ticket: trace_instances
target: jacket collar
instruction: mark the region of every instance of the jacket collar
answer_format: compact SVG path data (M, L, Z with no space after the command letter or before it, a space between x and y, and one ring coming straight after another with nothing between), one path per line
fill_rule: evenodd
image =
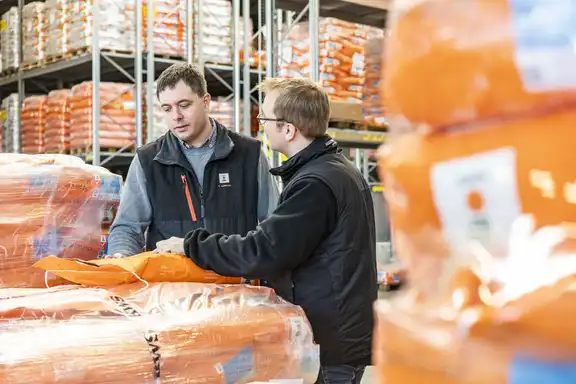
M179 139L169 130L164 136L164 140L162 140L160 148L154 159L154 160L167 165L179 165L191 171L191 167L183 151L188 150L194 150L194 148L187 148L183 147ZM229 155L234 147L234 144L229 134L229 130L217 121L212 119L211 120L215 127L215 142L213 146L214 151L210 161L217 159L224 159Z
M324 135L315 139L313 142L301 151L289 159L280 166L270 170L271 174L281 177L284 184L285 184L304 166L311 161L328 153L336 153L341 151L338 147L337 142L328 135Z

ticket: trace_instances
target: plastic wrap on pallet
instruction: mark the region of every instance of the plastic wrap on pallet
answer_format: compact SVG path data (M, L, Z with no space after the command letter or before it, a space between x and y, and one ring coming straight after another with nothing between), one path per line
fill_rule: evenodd
M365 81L363 89L363 114L365 121L372 125L383 127L387 125L384 113L384 108L380 93L381 77L382 79L383 73L384 37L379 37L368 40L365 45Z
M71 118L70 109L71 91L68 89L62 89L49 92L46 108L46 117L44 139L45 151L52 153L66 153L70 148L70 128Z
M46 56L56 56L65 54L70 52L70 31L71 19L76 1L72 0L46 0L45 4L48 23L47 32L49 39L47 40L46 51Z
M46 55L46 48L48 37L48 24L46 6L45 2L33 2L23 6L22 17L22 47L23 63L34 63L45 59Z
M383 30L332 18L321 18L319 25L319 78L322 86L329 94L333 100L358 103L362 103L362 96L364 80L364 60L365 54L364 45L368 38L383 36ZM310 50L309 27L307 21L294 26L282 44L282 63L280 75L284 77L307 77L310 73Z
M17 93L13 93L2 100L1 109L2 128L3 132L2 151L6 153L19 153L21 148L20 137L21 139L19 120L19 96Z
M103 82L99 84L100 90L100 110L98 122L100 147L105 148L118 149L131 146L135 143L136 128L135 119L136 114L133 84ZM70 106L71 114L70 137L70 145L72 149L78 149L87 150L91 148L92 142L92 122L94 118L92 111L92 92L93 82L87 81L73 87Z
M98 44L101 49L105 49L123 51L133 51L135 47L135 28L136 20L134 0L98 0L98 7L99 11L98 16L99 30L94 32L93 25L93 10L92 1L78 0L74 2L73 12L70 16L70 48L73 50L83 49L92 46L92 35L97 32L98 40Z
M299 380L303 383L315 383L319 369L318 346L314 344L312 330L303 310L278 298L270 288L183 283L165 283L146 285L139 283L106 290L90 288L71 287L43 290L9 290L3 293L6 298L0 301L0 316L11 320L0 324L0 381L13 384L35 383L44 384L81 382L119 384L151 382L199 384L222 382L237 384L268 380Z
M102 252L101 235L102 207L112 204L119 204L121 181L121 177L105 169L85 164L80 158L66 155L42 155L0 154L0 286L44 286L45 277L43 271L31 268L33 264L41 258L51 255L56 255L63 258L94 259Z
M153 30L153 50L156 55L161 55L183 57L187 56L187 49L186 39L189 35L186 16L186 0L156 0L154 3L153 15L154 19ZM143 41L146 46L147 43L147 11L146 6L143 15Z
M12 7L2 15L0 30L0 48L2 52L2 71L11 70L15 70L19 68L20 62L20 54L19 54L21 42L21 38L20 19L17 7Z
M20 122L22 141L22 152L29 154L39 154L45 152L44 139L46 119L46 107L48 96L42 95L40 96L29 96L23 100Z

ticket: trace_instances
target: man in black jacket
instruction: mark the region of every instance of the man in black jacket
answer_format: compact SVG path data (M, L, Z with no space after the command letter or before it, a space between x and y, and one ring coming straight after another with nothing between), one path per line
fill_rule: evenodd
M361 173L343 156L335 141L326 135L330 112L327 94L318 86L306 79L269 79L262 85L266 96L260 121L270 141L271 147L290 158L281 166L271 170L272 174L282 177L285 187L280 196L279 204L271 216L246 235L213 234L202 228L187 234L185 239L171 239L157 243L158 252L182 252L203 268L227 276L242 276L255 279L266 279L281 297L303 308L309 319L321 351L321 368L318 383L360 383L365 367L371 363L371 351L373 324L372 304L377 298L374 209L370 190Z

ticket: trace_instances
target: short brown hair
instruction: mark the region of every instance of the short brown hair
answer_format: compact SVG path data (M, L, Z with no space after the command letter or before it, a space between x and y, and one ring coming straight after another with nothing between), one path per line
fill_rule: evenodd
M310 138L322 136L327 132L330 115L330 107L328 95L321 87L310 80L306 78L267 78L260 86L264 93L269 93L277 90L279 94L274 106L274 113L278 119L282 119L292 124L300 131L303 136Z
M200 97L204 97L207 93L207 85L205 77L198 67L187 63L176 63L164 70L157 80L157 96L158 98L160 93L169 88L172 89L182 80L195 93Z

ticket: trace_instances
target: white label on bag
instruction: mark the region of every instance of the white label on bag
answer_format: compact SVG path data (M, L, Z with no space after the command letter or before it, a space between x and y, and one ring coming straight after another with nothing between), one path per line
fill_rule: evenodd
M458 252L475 240L496 256L506 251L512 223L521 213L516 174L516 157L515 150L511 148L504 148L463 158L455 159L437 164L431 168L431 187L436 209L444 234L445 240L454 252Z
M516 46L515 58L525 90L529 92L546 92L576 89L576 1L572 0L510 0L513 28Z

